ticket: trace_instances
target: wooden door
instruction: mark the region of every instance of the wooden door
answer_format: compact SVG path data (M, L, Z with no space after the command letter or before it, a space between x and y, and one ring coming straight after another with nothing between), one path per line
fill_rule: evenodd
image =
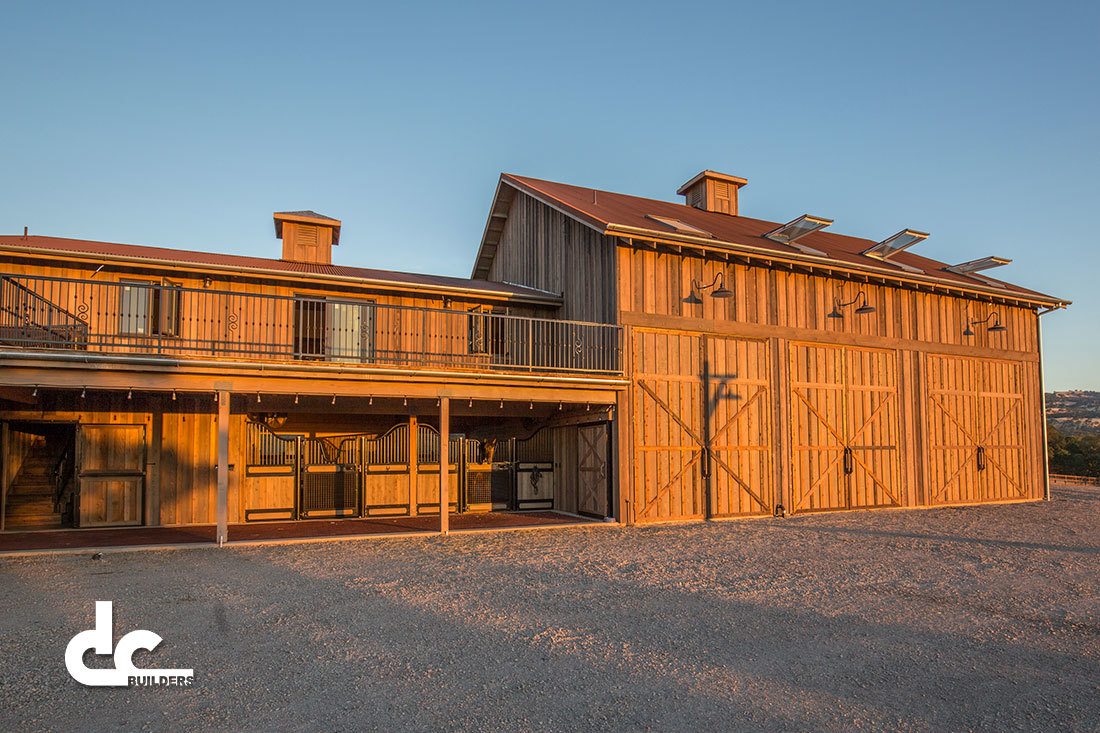
M79 523L81 527L98 526L142 525L145 458L145 425L80 425L78 432Z
M848 494L851 508L902 506L900 444L899 401L897 377L897 355L895 351L845 348L845 377L846 433L850 466Z
M926 357L925 459L928 504L955 504L1030 498L1034 497L1027 465L1025 406L1022 365L1014 362L938 355Z
M634 330L632 341L633 386L632 392L633 450L632 509L635 521L639 523L704 517L703 455L704 451L701 346L701 336L684 333Z
M578 427L578 484L577 507L578 513L599 517L609 516L609 432L607 423Z
M898 404L896 352L812 344L792 344L790 374L792 454L792 490L790 512L800 512L901 505Z
M633 371L633 475L632 482L634 522L644 522L768 514L774 505L774 485L771 454L771 386L767 344L763 341L723 338L673 332L635 330L632 341Z
M710 482L710 517L720 517L772 514L774 501L774 475L771 457L771 431L772 400L769 355L767 342L738 339L707 337L705 343L704 377L708 415L706 441L708 447L706 472Z

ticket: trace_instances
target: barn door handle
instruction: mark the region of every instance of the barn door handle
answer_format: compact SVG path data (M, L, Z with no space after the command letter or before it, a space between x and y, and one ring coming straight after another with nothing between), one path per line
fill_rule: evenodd
M850 447L844 447L843 459L844 473L849 474L853 473L854 468L853 463L853 453Z
M986 469L985 452L984 447L980 446L977 449L977 471L983 471Z
M711 453L709 447L703 449L702 460L702 478L709 478L711 470Z

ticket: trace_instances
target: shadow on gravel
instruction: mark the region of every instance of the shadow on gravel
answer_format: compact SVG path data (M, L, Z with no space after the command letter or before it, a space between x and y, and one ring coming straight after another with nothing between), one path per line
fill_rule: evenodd
M1100 555L1100 546L1070 546L1018 541L947 535L918 532L912 532L833 526L821 526L793 521L773 525L779 529L796 532L810 532L844 534L873 537L914 539L930 541L981 545L1006 548Z

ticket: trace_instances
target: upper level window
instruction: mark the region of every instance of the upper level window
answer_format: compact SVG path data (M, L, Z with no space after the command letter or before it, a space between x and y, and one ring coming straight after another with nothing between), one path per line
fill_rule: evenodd
M156 283L141 281L123 281L119 293L119 332L124 335L145 336L169 336L174 337L180 335L180 288L178 284L168 282Z

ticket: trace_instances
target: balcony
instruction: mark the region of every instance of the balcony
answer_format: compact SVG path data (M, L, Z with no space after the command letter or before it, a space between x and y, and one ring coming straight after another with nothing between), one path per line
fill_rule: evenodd
M0 348L34 351L289 363L327 362L353 368L425 369L495 373L571 374L593 376L621 375L621 328L613 325L515 316L487 312L395 305L345 297L305 297L191 288L148 282L114 282L37 276L0 274Z

